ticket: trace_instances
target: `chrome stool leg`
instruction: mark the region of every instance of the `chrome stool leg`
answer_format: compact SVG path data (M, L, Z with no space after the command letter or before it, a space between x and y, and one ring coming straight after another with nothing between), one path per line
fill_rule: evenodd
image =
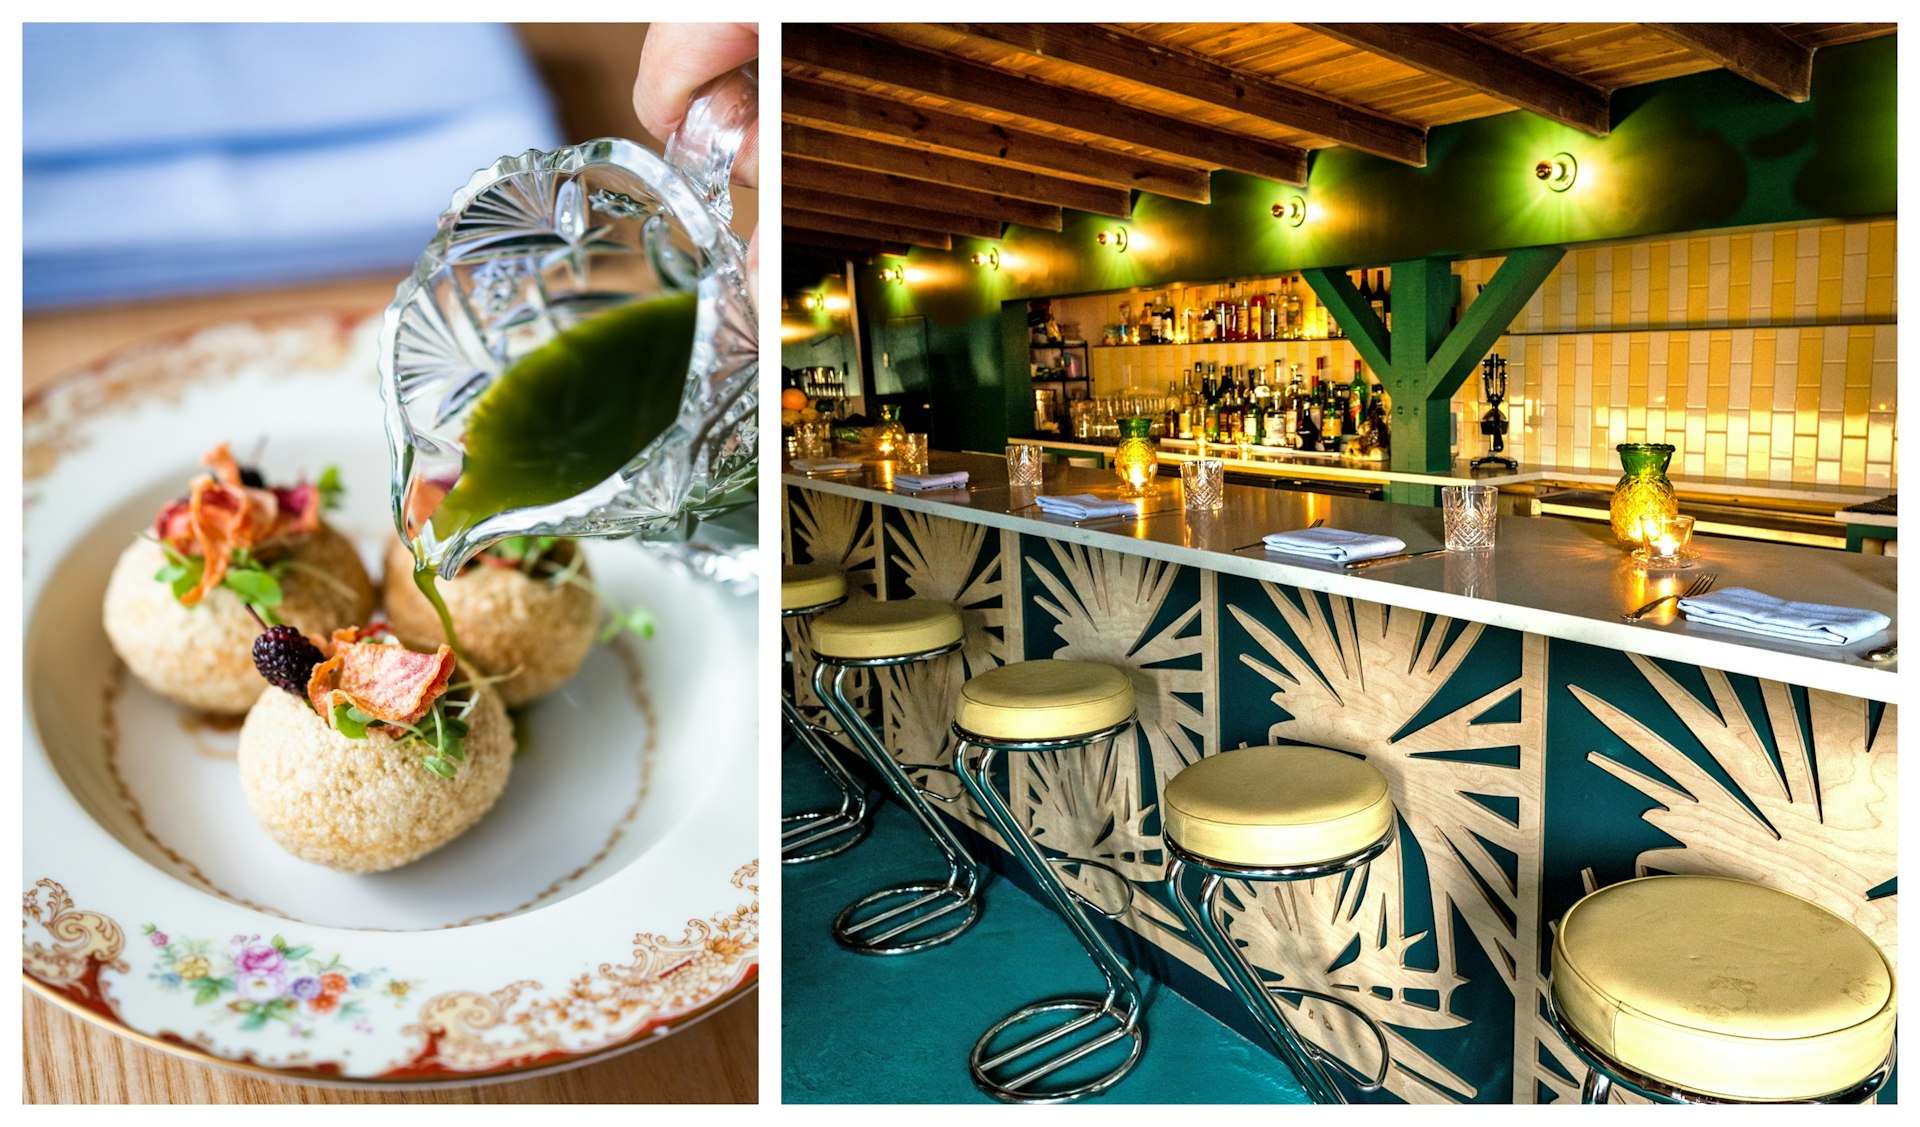
M784 724L798 742L809 750L842 795L838 807L782 816L781 860L783 864L797 864L820 859L840 853L864 840L871 828L867 787L847 770L824 744L790 699L783 695L781 703Z
M1386 1032L1379 1022L1346 999L1320 991L1264 982L1221 924L1220 894L1227 878L1255 881L1288 881L1310 879L1361 867L1386 850L1397 833L1397 821L1380 839L1361 853L1321 864L1275 869L1232 869L1185 852L1169 839L1163 842L1170 856L1164 884L1178 913L1235 996L1250 1010L1315 1104L1342 1104L1350 1102L1328 1073L1331 1068L1345 1074L1359 1091L1376 1091L1384 1085L1390 1059ZM1298 1035L1274 998L1275 993L1307 997L1343 1008L1363 1023L1376 1042L1381 1066L1376 1074L1367 1077ZM1186 894L1186 870L1190 867L1204 875L1197 897Z
M812 755L841 794L839 806L782 816L781 863L796 864L817 860L843 852L865 839L871 829L869 797L865 783L850 773L802 715L790 695L782 693L782 724ZM811 616L844 603L843 598L826 603L782 612L782 619Z
M1128 1074L1143 1052L1146 1034L1140 1020L1143 1004L1138 985L1127 967L1091 923L1077 894L1062 882L1049 859L1033 844L991 782L992 762L1001 751L1052 750L1086 746L1115 736L1133 722L1131 718L1109 730L1073 739L1033 744L992 744L955 726L960 742L955 754L955 766L966 788L1061 917L1068 924L1106 981L1105 997L1077 997L1045 1000L1020 1008L990 1027L977 1041L970 1056L970 1070L977 1087L1003 1101L1025 1103L1063 1102L1095 1095L1112 1087ZM1124 1060L1093 1078L1061 1087L1047 1087L1041 1082L1069 1066L1122 1041L1130 1041ZM1062 1024L1047 1023L1038 1031L1005 1045L997 1043L1003 1031L1054 1014L1073 1015Z
M855 900L840 912L831 926L836 941L858 953L888 955L910 953L951 941L973 925L982 912L983 869L945 823L928 807L922 795L845 695L844 681L851 668L906 664L955 651L959 642L939 650L892 659L842 663L820 655L815 674L816 691L842 729L878 773L895 799L913 816L946 859L949 871L944 881L914 882L877 891Z

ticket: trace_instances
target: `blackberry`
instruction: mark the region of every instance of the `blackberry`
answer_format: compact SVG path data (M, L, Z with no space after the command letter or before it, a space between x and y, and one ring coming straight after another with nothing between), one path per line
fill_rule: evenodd
M269 628L257 638L252 647L252 655L257 670L269 683L303 699L307 696L306 687L315 666L324 660L320 650L294 627L289 625L278 625Z
M241 484L246 487L262 489L266 488L263 476L256 468L239 466L239 473Z

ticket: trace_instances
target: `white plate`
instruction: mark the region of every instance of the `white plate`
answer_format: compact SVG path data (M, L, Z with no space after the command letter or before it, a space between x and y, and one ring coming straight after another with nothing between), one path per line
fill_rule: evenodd
M58 386L27 410L23 972L29 985L83 1017L171 1052L290 1078L363 1084L454 1083L567 1067L664 1035L745 992L758 977L758 913L755 776L753 605L624 543L588 544L595 581L619 604L648 606L659 622L655 638L596 648L579 675L524 714L521 753L500 803L471 832L424 860L386 874L349 877L284 854L251 819L236 779L235 733L205 726L132 680L114 657L99 620L106 579L119 553L196 471L199 453L224 440L245 460L262 437L269 480L339 464L349 492L333 523L357 542L375 578L388 525L387 466L373 366L375 326L322 317L227 325L125 354Z

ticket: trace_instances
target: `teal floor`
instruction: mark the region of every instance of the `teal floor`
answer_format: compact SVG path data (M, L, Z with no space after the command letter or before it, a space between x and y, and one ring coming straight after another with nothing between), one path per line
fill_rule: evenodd
M1098 973L1056 914L1013 883L997 876L987 885L985 913L973 928L948 945L897 957L859 956L837 946L828 924L847 902L892 882L943 877L945 864L906 813L890 802L880 804L871 836L850 851L808 864L782 867L782 1099L790 1103L991 1103L968 1079L967 1057L978 1034L1019 1005L1053 995L1097 992ZM1167 988L1145 976L1147 1047L1138 1065L1101 1102L1307 1103L1305 1093L1280 1061ZM790 747L783 772L784 809L797 810L826 805L834 793L810 758Z

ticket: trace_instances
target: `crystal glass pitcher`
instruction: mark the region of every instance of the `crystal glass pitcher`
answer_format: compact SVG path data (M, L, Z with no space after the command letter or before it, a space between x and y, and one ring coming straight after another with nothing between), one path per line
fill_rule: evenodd
M448 578L487 544L520 534L688 541L696 525L752 503L757 451L757 316L747 273L745 244L731 231L730 169L758 113L756 76L751 65L714 79L698 90L662 158L631 141L609 138L500 158L456 192L431 241L384 315L379 366L391 463L394 524L414 545L417 562ZM434 522L437 500L469 470L468 436L475 409L517 360L600 315L653 298L683 299L692 310L691 354L679 382L652 387L664 425L625 465L567 496L485 508L466 519ZM557 411L550 386L489 410L510 413L513 427L538 429L542 407ZM705 569L728 579L726 565Z

